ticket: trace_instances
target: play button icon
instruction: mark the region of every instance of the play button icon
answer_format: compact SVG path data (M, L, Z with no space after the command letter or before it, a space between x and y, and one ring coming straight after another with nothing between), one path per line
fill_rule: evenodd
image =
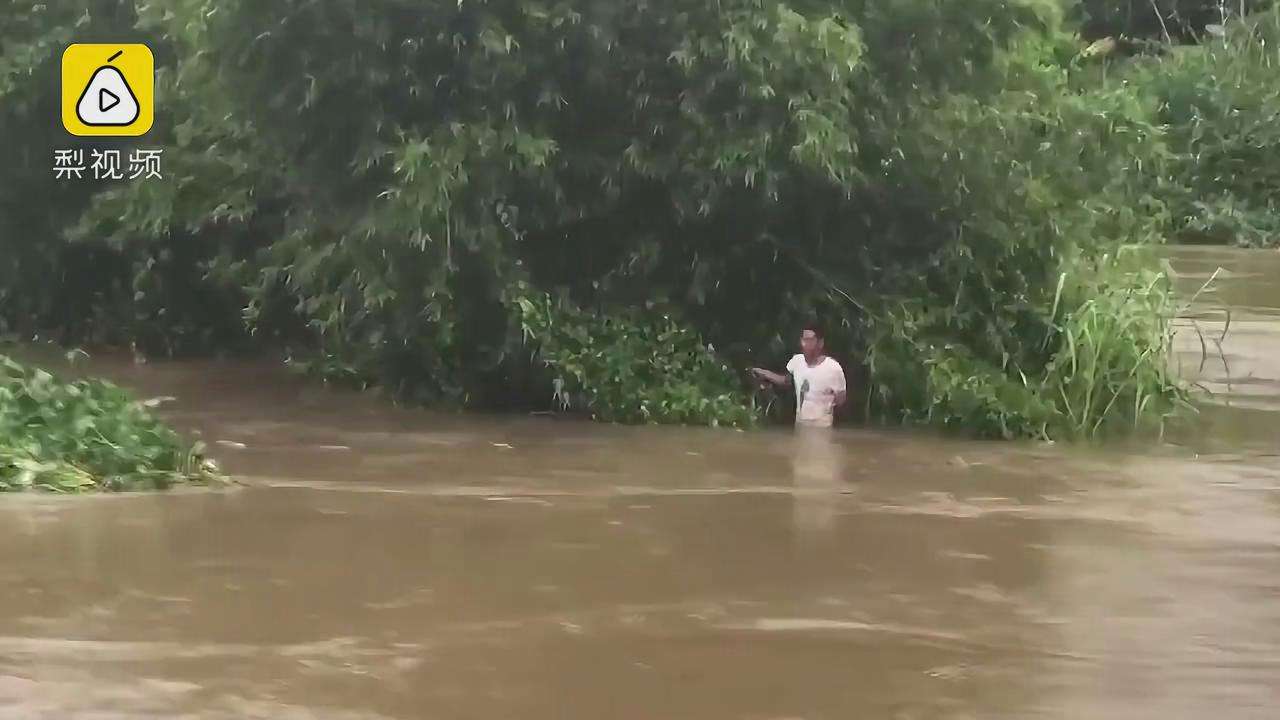
M76 113L79 120L87 126L128 126L138 119L140 109L138 101L120 69L108 64L97 68L87 84L76 106Z
M103 88L99 90L99 111L105 113L117 106L121 102L120 98L109 90Z

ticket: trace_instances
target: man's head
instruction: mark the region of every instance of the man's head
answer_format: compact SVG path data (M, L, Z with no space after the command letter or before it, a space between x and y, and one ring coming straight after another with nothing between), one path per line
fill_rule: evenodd
M801 351L807 360L814 360L822 355L824 348L825 340L823 332L820 327L815 324L805 325L801 333L800 342Z

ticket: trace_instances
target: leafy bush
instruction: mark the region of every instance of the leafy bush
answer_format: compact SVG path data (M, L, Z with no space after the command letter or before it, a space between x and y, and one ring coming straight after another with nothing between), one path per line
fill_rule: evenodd
M1174 159L1169 168L1169 181L1162 190L1172 206L1176 236L1184 241L1263 246L1280 244L1280 65L1273 50L1280 41L1280 13L1274 10L1232 19L1218 36L1209 36L1199 45L1174 48L1157 58L1142 61L1130 70L1130 82L1155 99Z
M1007 363L1002 367L978 358L962 344L949 341L927 328L939 322L937 315L916 304L902 304L874 324L867 356L873 384L869 401L874 411L882 417L908 423L930 424L979 436L1004 438L1029 437L1047 438L1051 436L1056 416L1055 404L1029 379L1025 379L1017 367Z
M537 357L555 373L555 398L564 407L577 407L604 421L631 423L667 423L738 427L754 426L759 416L749 397L743 391L743 383L695 333L666 316L648 316L642 313L593 314L553 301L545 295L519 298L520 321L526 338L536 346Z
M1173 412L1186 408L1186 389L1167 364L1173 338L1173 321L1178 311L1168 274L1147 269L1132 257L1104 256L1096 261L1074 259L1060 275L1053 303L1035 332L1028 331L1023 346L1039 349L1047 360L1028 363L1006 354L998 364L984 360L959 343L946 341L939 329L944 313L925 309L919 304L901 304L876 323L868 357L876 380L873 399L886 414L910 422L930 423L993 437L1014 438L1096 437L1105 429L1121 431L1149 422L1158 426Z
M212 465L200 457L200 448L184 444L178 435L112 383L95 380L60 381L47 372L24 365L0 354L0 491L35 489L57 492L104 490L163 489L179 483L209 481L218 477Z

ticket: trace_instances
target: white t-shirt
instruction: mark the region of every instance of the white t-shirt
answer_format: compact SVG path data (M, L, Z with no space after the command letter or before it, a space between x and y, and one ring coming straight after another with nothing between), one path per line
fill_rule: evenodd
M846 391L846 381L841 364L829 357L825 357L815 366L810 367L802 354L797 354L788 362L786 369L792 376L797 396L796 424L805 426L832 427L834 418L834 406L837 393Z

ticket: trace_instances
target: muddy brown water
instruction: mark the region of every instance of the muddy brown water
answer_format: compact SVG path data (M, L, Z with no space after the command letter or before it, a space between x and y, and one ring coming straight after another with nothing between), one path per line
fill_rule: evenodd
M1277 718L1280 711L1280 253L1186 249L1173 253L1184 286L1197 286L1219 265L1232 272L1188 314L1180 340L1183 369L1214 392L1200 429L1171 442L1096 448L959 441L906 431L848 428L829 435L600 426L541 418L444 415L391 408L374 398L324 391L262 365L211 362L131 364L103 357L91 366L149 396L173 396L165 415L204 440L245 486L234 490L71 498L30 495L0 498L0 718L540 719L1101 718ZM1203 360L1193 323L1211 333L1226 303L1234 312L1218 365Z

